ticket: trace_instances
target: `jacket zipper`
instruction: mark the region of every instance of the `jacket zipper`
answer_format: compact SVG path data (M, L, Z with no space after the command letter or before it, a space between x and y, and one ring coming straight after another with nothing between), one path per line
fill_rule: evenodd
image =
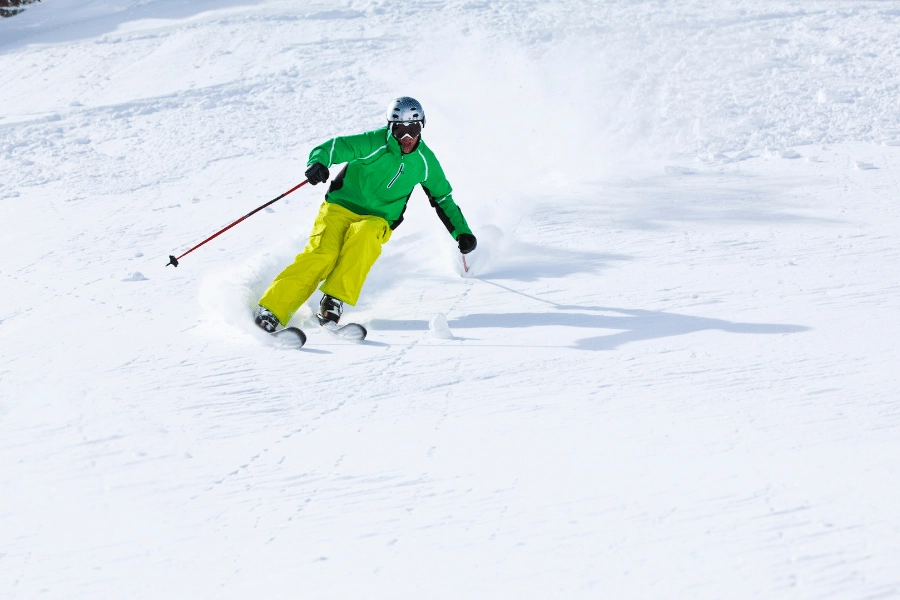
M404 166L402 162L399 167L399 169L397 173L387 186L388 189L390 189L399 177L402 174Z

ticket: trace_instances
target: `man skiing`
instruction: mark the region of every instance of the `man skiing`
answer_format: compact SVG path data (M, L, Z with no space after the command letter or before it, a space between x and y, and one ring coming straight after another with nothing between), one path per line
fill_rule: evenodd
M476 248L476 239L452 196L452 190L437 159L421 138L426 116L419 102L409 97L399 97L388 106L386 127L357 135L336 137L317 146L310 153L305 175L312 185L328 181L330 169L334 164L347 163L331 183L314 224L308 244L292 263L277 276L260 299L255 319L256 324L270 333L288 322L293 314L312 294L322 281L323 296L316 315L321 325L334 327L340 320L344 303L355 306L369 270L381 254L381 246L389 240L393 231L402 221L408 200L416 185L421 185L438 216L457 243L461 253L467 254Z

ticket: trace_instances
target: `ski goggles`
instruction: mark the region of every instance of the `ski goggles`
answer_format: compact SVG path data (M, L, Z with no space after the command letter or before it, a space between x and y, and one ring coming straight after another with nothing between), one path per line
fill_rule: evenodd
M422 121L409 121L407 122L396 122L392 123L391 130L393 134L398 140L403 138L406 134L414 138L421 134L422 126Z

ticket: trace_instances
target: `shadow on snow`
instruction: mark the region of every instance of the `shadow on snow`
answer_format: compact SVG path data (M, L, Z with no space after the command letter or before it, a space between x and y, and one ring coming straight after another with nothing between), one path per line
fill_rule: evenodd
M748 334L787 334L808 331L808 327L798 325L782 324L733 322L727 320L694 316L658 311L609 307L594 307L571 305L560 305L518 292L522 295L552 305L556 310L539 312L492 313L476 313L447 321L451 329L505 328L519 328L544 326L559 327L573 327L598 330L610 330L618 332L605 335L599 335L578 340L573 347L584 350L613 350L627 343L681 335L709 330L717 330L729 333ZM424 331L429 329L428 322L423 320L396 320L376 319L369 324L373 330ZM486 283L509 289L493 282L481 279Z

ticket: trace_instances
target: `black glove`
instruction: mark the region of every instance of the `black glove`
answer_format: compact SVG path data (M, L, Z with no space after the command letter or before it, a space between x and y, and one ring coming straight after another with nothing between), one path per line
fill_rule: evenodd
M310 184L315 185L327 181L329 177L329 172L327 167L321 163L315 162L306 170L305 175Z
M471 234L462 233L458 235L457 240L459 249L462 254L468 254L476 248L477 242L475 236Z

